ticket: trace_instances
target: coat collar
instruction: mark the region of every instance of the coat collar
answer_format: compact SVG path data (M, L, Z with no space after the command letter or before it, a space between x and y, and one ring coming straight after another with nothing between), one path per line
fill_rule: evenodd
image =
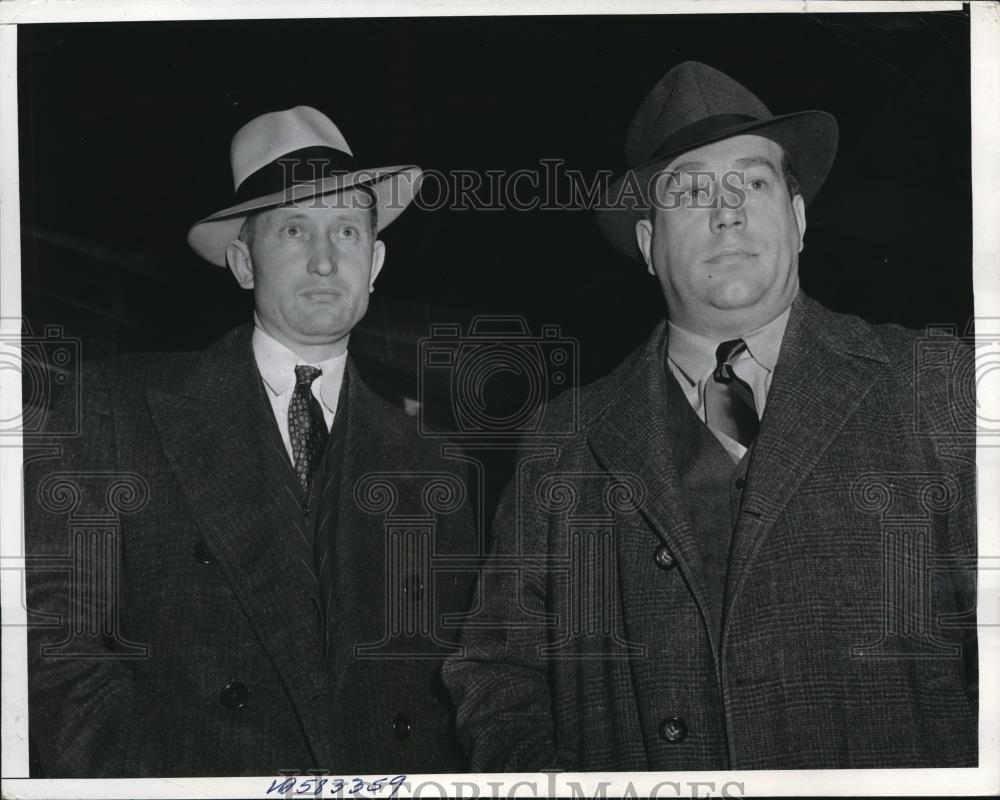
M407 419L365 385L350 357L345 372L348 417L339 491L337 529L346 533L335 538L335 557L340 566L333 614L336 650L332 664L324 661L311 594L312 580L301 561L303 552L294 542L296 505L303 500L254 360L251 342L252 325L232 330L206 351L173 392L150 387L146 398L169 464L189 504L191 514L288 689L318 764L337 763L331 752L329 701L354 656L353 645L369 643L382 619L373 621L369 608L382 608L384 587L371 579L372 565L384 564L384 523L379 517L361 512L353 496L357 479L368 472L391 471L407 461L399 449L412 443L405 426Z
M727 588L728 608L737 600L742 578L757 548L789 500L874 383L878 373L872 366L889 361L885 352L870 335L870 328L860 320L830 312L801 293L792 305L747 478L743 507L734 537ZM665 365L668 329L662 321L648 339L583 404L594 411L587 439L597 459L607 471L637 473L644 481L647 496L641 513L674 554L691 583L692 592L711 632L711 610L703 581L697 536L686 513L678 466L676 424L686 399Z
M334 537L333 556L338 573L331 610L331 646L329 676L333 693L349 693L353 688L344 682L345 673L358 657L357 648L375 644L381 636L388 635L388 619L386 615L388 569L386 555L387 523L384 516L365 511L356 494L360 480L375 474L400 474L400 468L413 463L412 436L406 429L406 417L367 387L361 379L353 362L348 359L346 380L350 415L346 432L337 503L337 533Z
M678 423L687 401L676 381L666 368L667 326L661 321L644 345L604 381L609 393L599 404L604 410L591 429L588 440L595 457L611 473L637 474L645 489L644 501L639 511L676 558L679 566L689 580L692 592L702 615L709 627L714 616L703 576L701 556L696 534L686 513L676 452ZM619 538L619 546L629 548L641 545L630 540L627 530Z
M295 536L292 511L300 500L285 477L292 471L255 365L251 347L251 326L243 326L226 335L207 351L174 393L150 388L146 397L166 457L189 505L191 515L285 683L301 718L318 764L328 762L327 727L317 699L327 691L308 579L302 560L302 549L288 545L289 537Z
M854 317L833 313L801 293L793 304L747 476L742 508L734 536L727 585L727 616L739 598L740 589L754 554L792 497L875 384L890 360L867 324Z
M322 701L332 690L330 672L323 660L309 578L302 562L302 550L291 537L298 535L292 520L302 500L253 358L250 325L233 330L205 352L175 390L147 389L147 402L166 457L189 505L191 515L286 685L299 714L318 764L330 763L327 704ZM343 470L347 475L384 462L378 454L398 441L401 434L391 426L382 426L367 413L383 402L365 387L349 358L347 367L349 416ZM343 513L357 513L351 493L353 482L342 481ZM349 519L343 528L363 537L364 531L353 530ZM362 465L350 463L360 456Z

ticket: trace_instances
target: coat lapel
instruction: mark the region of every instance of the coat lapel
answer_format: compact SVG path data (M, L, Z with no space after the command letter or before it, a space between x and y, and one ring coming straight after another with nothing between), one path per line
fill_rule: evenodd
M760 431L753 450L742 508L734 535L727 581L727 610L737 601L741 581L762 539L772 527L788 501L878 378L870 364L889 361L883 350L870 340L862 323L830 312L800 293L792 307ZM638 473L648 490L642 512L650 526L673 553L690 586L716 650L719 643L704 579L698 539L686 512L679 469L685 459L679 421L688 410L683 392L665 366L666 323L660 325L643 348L618 370L617 391L603 401L607 409L589 435L590 445L599 463L610 472ZM656 641L656 633L635 629L635 624L646 617L645 602L657 586L637 587L623 586L624 607L630 630L638 641ZM626 531L619 537L620 563L637 563L649 545L636 530Z
M634 473L640 477L646 489L646 497L640 511L661 541L670 549L689 584L710 636L714 640L713 611L705 585L699 545L686 510L678 468L684 457L678 450L684 440L678 429L687 400L666 366L666 323L661 323L645 345L619 372L621 378L617 392L605 403L608 409L589 436L590 446L601 465L611 473ZM640 642L657 641L660 633L656 627L663 620L650 617L648 600L661 586L657 583L638 588L630 583L623 587L624 610L631 638ZM619 564L633 564L652 557L652 549L657 545L638 531L625 529L618 537ZM643 630L644 620L648 622L649 630Z
M741 511L734 536L727 582L727 609L730 613L754 554L790 499L876 381L878 373L871 368L873 362L888 363L888 356L867 334L862 322L830 312L801 293L793 304L749 468Z
M337 693L347 668L356 660L355 647L377 643L385 629L386 585L386 534L384 515L368 513L359 507L354 491L358 481L367 474L397 472L411 462L413 456L405 450L408 440L400 429L397 415L387 413L387 404L364 384L350 358L347 367L347 395L350 411L346 427L337 512L333 535L333 563L337 577L330 611L331 627L330 669L333 692Z
M204 354L201 363L175 392L150 389L146 397L167 458L205 540L234 591L260 641L268 651L295 704L318 763L328 763L328 722L316 698L329 690L322 661L311 589L292 517L299 502L288 459L260 381L252 353L250 325L230 333Z

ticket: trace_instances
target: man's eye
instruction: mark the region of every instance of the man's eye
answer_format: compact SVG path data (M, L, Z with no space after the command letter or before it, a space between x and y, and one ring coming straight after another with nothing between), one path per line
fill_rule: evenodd
M746 184L747 187L755 191L763 190L767 186L767 182L763 179L759 178L754 178L749 180Z
M357 229L350 226L346 226L341 229L341 236L346 239L353 239L357 237Z
M301 233L301 229L296 225L292 224L293 225L285 225L282 229L283 234L289 237L293 238L297 238Z

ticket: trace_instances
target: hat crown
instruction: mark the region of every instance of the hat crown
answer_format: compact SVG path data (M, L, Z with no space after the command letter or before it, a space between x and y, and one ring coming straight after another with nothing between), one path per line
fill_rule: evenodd
M316 109L308 106L298 106L285 110L267 113L253 119L237 131L232 140L230 158L236 191L248 176L284 155L308 147L328 147L342 152L349 156L353 155L342 133L328 117Z
M661 144L679 131L691 125L719 115L741 115L759 120L769 119L773 116L766 106L748 89L722 72L700 62L686 61L668 71L645 97L631 122L626 136L625 149L626 162L631 168L650 160Z

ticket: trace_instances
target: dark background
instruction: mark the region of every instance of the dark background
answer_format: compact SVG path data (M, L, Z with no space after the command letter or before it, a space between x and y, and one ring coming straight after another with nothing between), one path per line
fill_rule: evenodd
M842 143L830 179L809 211L801 278L806 291L833 309L914 327L940 322L963 326L972 313L969 64L969 20L964 12L909 14L639 16L62 24L19 26L19 97L24 314L34 331L55 323L82 339L85 358L130 351L200 349L250 315L250 296L238 289L228 271L203 263L184 242L192 222L233 202L227 149L236 129L260 113L301 104L314 105L335 120L363 165L413 163L440 171L535 168L542 158L561 158L584 174L624 168L624 129L641 99L667 69L686 58L704 61L732 75L760 96L775 114L818 107L836 115ZM552 322L580 342L581 374L585 382L607 372L645 337L665 309L655 280L604 242L589 211L410 211L383 233L389 252L368 316L352 338L352 352L389 397L415 396L418 338L428 334L428 322L466 322L476 313L523 314L533 328Z
M561 158L587 176L603 169L622 171L625 128L644 95L671 66L688 58L703 61L742 81L777 114L817 107L837 116L841 133L839 155L826 185L810 209L801 272L804 289L833 310L912 327L951 322L963 330L972 313L969 57L969 21L966 12L916 14L808 14L331 20L20 25L18 61L23 311L37 335L51 324L80 339L86 359L133 351L202 349L235 324L250 320L251 301L227 272L201 261L186 245L186 230L198 219L232 203L229 142L237 128L261 113L302 104L316 106L338 123L362 165L412 163L440 171L537 169L540 159ZM410 209L383 234L389 254L368 315L351 337L352 352L375 389L396 401L417 395L418 341L434 322L467 322L476 314L521 314L534 330L551 323L579 341L580 375L584 382L606 373L643 340L664 311L660 288L640 263L621 257L603 240L589 211L515 212ZM503 454L487 460L486 519L510 467ZM494 387L496 403L517 403L517 375Z

